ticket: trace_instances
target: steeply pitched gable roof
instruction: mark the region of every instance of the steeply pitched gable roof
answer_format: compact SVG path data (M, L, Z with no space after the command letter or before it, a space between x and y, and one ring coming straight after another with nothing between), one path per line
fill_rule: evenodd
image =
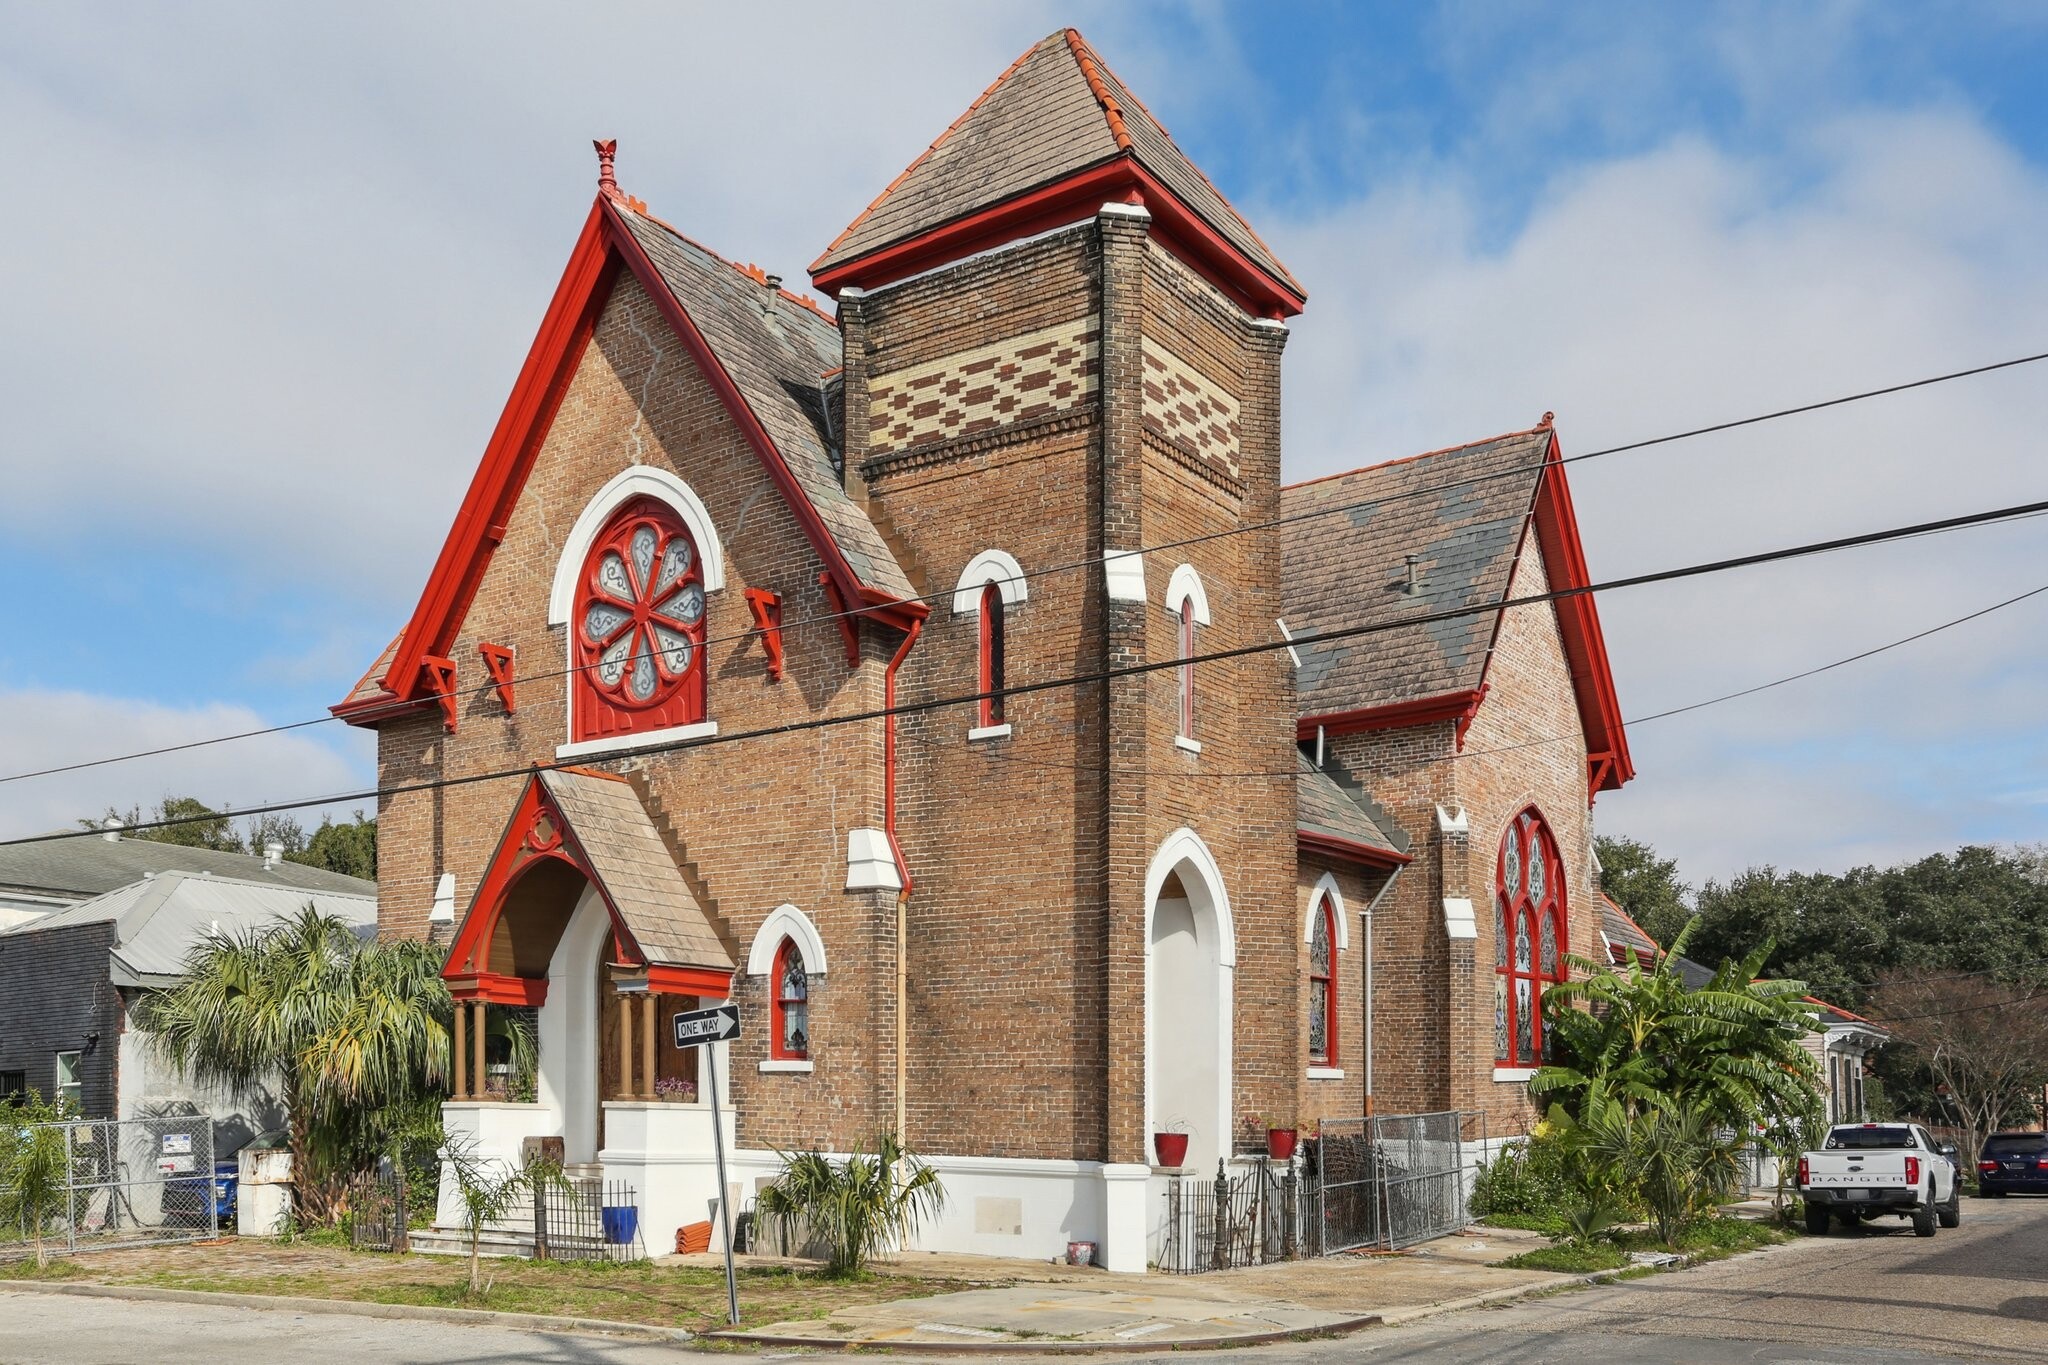
M1617 903L1602 892L1601 898L1602 931L1607 941L1611 958L1618 966L1632 959L1646 966L1651 965L1663 951L1653 938Z
M857 263L1000 206L1018 204L1061 183L1120 162L1136 170L1266 278L1297 312L1306 295L1298 281L1074 29L1053 33L1026 51L836 239L810 268L821 287L829 288Z
M333 711L353 723L373 724L426 698L421 660L449 650L620 270L630 271L660 308L780 490L847 603L870 605L882 619L923 614L925 607L864 511L847 496L832 466L835 416L825 404L825 376L841 362L836 326L792 294L769 290L763 277L722 260L618 195L600 193L414 614L382 662Z
M1585 588L1591 583L1554 431L1548 418L1534 428L1282 488L1282 515L1294 519L1283 549L1282 583L1285 620L1301 661L1295 677L1304 733L1321 724L1364 728L1470 716L1481 702L1504 603L1515 595L1514 570L1522 545L1534 533L1554 592ZM1589 752L1589 778L1593 791L1617 788L1634 775L1593 594L1580 592L1552 604ZM1417 586L1410 591L1406 555L1416 555ZM1315 635L1351 629L1366 633L1319 641Z

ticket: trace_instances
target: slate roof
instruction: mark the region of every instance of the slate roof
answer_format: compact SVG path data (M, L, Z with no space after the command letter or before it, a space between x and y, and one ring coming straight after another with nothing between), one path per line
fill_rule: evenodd
M1297 825L1300 832L1330 836L1406 858L1411 840L1384 809L1343 768L1331 763L1329 770L1318 769L1308 756L1297 751Z
M1177 146L1166 131L1073 29L1053 33L1029 49L861 214L810 268L814 276L961 218L1124 156L1130 158L1160 181L1195 214L1259 268L1298 294L1305 292L1260 238Z
M110 841L102 835L88 834L0 847L0 888L84 898L101 895L138 881L148 875L175 872L208 873L217 877L230 877L265 886L376 896L376 883L289 861L266 870L263 857L169 844L130 836Z
M640 799L628 783L605 775L571 770L544 770L538 775L602 888L651 965L697 967L732 972L734 959L676 865Z
M370 892L312 891L239 879L175 871L135 881L105 894L7 931L12 938L87 924L113 922L116 926L110 966L112 980L119 985L167 988L183 976L186 957L210 932L234 933L287 920L309 905L321 913L345 920L363 937L375 936L378 908L372 883Z
M1663 952L1661 947L1615 902L1603 893L1601 897L1603 931L1610 946L1611 955L1617 965L1625 963L1632 954L1640 960L1652 960Z
M905 600L918 596L867 514L846 493L833 462L840 457L835 414L825 400L826 375L842 364L841 342L836 325L786 291L771 290L754 275L721 258L649 215L621 208L620 217L728 373L860 582Z
M1398 625L1404 618L1500 602L1507 596L1514 559L1532 510L1552 431L1541 427L1282 488L1281 513L1290 518L1337 508L1290 527L1282 555L1283 616L1302 663L1295 674L1301 715L1331 715L1473 689L1481 684L1499 612L1488 612L1408 627ZM1384 625L1392 628L1322 643L1303 638L1325 631ZM1422 590L1412 595L1406 590L1406 554L1418 554Z

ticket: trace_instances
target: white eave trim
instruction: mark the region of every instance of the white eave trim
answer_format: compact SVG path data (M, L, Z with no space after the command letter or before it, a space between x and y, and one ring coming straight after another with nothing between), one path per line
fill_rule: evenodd
M718 735L718 724L714 721L702 721L694 724L638 733L565 743L558 746L555 752L558 759L581 758L602 755L623 755L647 748L668 744L677 744Z

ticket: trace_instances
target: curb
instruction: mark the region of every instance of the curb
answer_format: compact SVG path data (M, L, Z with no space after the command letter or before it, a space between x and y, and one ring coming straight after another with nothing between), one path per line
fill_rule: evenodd
M1244 1335L1122 1341L1000 1341L956 1342L837 1339L746 1332L710 1332L697 1337L699 1342L762 1347L807 1348L822 1352L884 1351L908 1354L960 1355L964 1353L1033 1356L1157 1353L1196 1349L1226 1349L1345 1336L1384 1323L1381 1314L1371 1314L1311 1328L1283 1329Z
M533 1331L568 1331L681 1345L697 1340L696 1335L684 1329L566 1316L299 1297L186 1290L139 1286L0 1281L0 1294L59 1294L80 1297L180 1303L213 1306L504 1327Z

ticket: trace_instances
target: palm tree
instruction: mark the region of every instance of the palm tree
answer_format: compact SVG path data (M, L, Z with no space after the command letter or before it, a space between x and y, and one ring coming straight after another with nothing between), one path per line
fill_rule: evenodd
M438 1101L449 1076L452 1002L439 976L438 955L424 943L363 941L351 924L307 906L287 921L210 935L189 954L181 984L148 999L141 1010L141 1027L174 1065L194 1079L238 1088L276 1080L287 1112L294 1169L302 1209L324 1214L327 1182L373 1156L396 1132L415 1125Z
M926 1217L934 1217L944 1208L945 1194L938 1173L904 1149L895 1135L885 1133L878 1138L872 1156L858 1147L841 1163L819 1152L783 1153L782 1175L760 1193L756 1206L761 1215L781 1217L785 1226L800 1220L812 1234L823 1238L833 1247L827 1273L837 1276L856 1274L869 1259L910 1238Z
M5 1109L0 1119L0 1218L20 1227L33 1238L38 1270L47 1267L46 1231L52 1214L67 1203L69 1152L63 1122L78 1116L64 1104L45 1104L33 1090Z

